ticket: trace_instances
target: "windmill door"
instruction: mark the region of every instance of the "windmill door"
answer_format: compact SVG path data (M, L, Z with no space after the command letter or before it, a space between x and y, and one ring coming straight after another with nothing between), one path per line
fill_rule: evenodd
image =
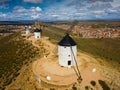
M39 36L36 37L39 38Z
M69 65L71 65L71 61L69 59L68 64Z

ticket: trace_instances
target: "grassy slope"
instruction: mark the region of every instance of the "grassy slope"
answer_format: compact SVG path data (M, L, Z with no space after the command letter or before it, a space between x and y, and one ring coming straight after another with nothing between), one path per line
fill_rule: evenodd
M100 39L86 38L82 38L74 37L73 35L74 40L77 42L78 46L78 50L81 50L90 54L91 54L96 57L101 58L104 60L105 60L111 64L113 66L120 69L119 65L120 67L120 39L116 38L117 39ZM56 44L60 41L61 38L65 35L65 31L63 29L59 29L55 27L50 26L49 25L47 29L43 31L43 35L49 36L51 41Z
M19 75L19 71L24 64L28 64L26 63L30 61L27 61L31 58L35 57L36 54L37 56L37 52L35 50L35 46L34 48L30 42L26 42L26 41L20 38L19 39L20 35L17 33L12 35L11 35L0 39L0 90L6 86L7 85L11 83L13 79L14 81L15 77Z
M96 57L100 58L107 61L108 62L114 67L119 68L120 71L120 67L117 66L120 66L120 39L109 39L111 38L107 39L91 39L75 38L75 41L76 39L78 45L78 49L82 50L83 51L91 54Z
M47 36L51 38L50 39L53 43L57 43L60 39L61 41L61 39L65 34L65 30L58 28L50 26L47 26L49 27L45 29L42 34L43 36Z

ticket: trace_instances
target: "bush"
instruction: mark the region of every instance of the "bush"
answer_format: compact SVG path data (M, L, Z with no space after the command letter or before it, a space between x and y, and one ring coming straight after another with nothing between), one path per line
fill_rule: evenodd
M92 81L90 82L92 86L95 86L96 84L96 82L94 81Z
M50 90L56 90L54 88L50 88Z
M94 90L89 86L85 86L85 90Z
M110 90L110 89L106 83L105 81L99 80L98 81L101 86L102 86L103 90Z
M77 90L77 88L74 84L72 87L72 90Z

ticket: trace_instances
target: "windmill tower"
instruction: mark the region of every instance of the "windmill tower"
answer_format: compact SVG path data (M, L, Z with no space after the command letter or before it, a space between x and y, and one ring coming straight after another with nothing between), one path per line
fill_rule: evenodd
M29 34L30 32L29 27L27 26L25 26L25 30L26 34Z
M66 34L58 44L58 51L59 63L60 65L65 67L72 66L76 66L76 61L77 49L77 45L75 41L69 36L69 34L77 23L77 21L75 21L67 31Z
M34 34L35 38L41 38L41 32L42 30L37 28L34 30Z
M58 44L58 55L59 59L57 60L59 60L59 64L64 67L67 67L72 66L78 78L77 79L80 84L82 80L80 72L78 67L77 60L77 45L75 41L69 36L69 34L77 23L79 22L76 21L74 22L73 22L72 26L68 29L66 34L61 40Z
M70 34L66 34L63 38L58 44L58 49L59 63L60 65L66 67L75 65L73 66L77 65L75 63L77 52L77 45L75 41L68 35Z

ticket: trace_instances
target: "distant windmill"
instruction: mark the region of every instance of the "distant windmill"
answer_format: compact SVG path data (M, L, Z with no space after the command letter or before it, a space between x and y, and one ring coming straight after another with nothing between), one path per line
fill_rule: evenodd
M41 34L42 30L37 28L34 29L34 34L35 38L41 38Z
M26 34L29 34L30 32L29 27L27 26L25 26L25 30Z
M79 79L77 79L79 83L82 81L81 75L79 70L76 57L77 57L77 45L75 41L69 36L69 34L77 23L79 22L75 21L67 31L66 34L58 44L58 50L59 64L64 67L67 67L72 66L78 78Z

